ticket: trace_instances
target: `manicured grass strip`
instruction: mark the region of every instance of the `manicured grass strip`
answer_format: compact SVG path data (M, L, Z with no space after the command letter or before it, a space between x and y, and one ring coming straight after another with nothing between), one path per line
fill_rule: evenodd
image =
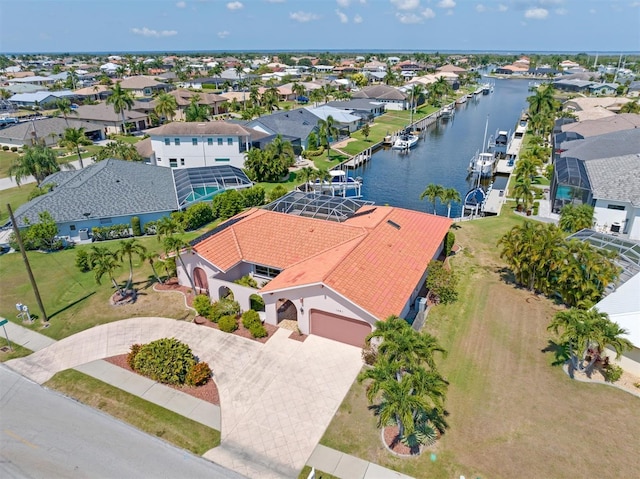
M334 476L325 472L320 471L316 469L315 472L315 478L318 479L338 479L337 476ZM301 472L298 477L298 479L307 479L312 469L310 466L305 466Z
M5 352L0 350L0 362L4 362L13 359L24 357L30 355L33 351L30 350L10 341L9 342L12 349ZM0 330L0 348L6 347L7 345L6 337L4 335L4 331Z
M67 370L58 373L44 385L63 393L87 405L98 409L147 433L161 438L179 447L200 455L220 444L220 432L189 419L79 372L72 370Z

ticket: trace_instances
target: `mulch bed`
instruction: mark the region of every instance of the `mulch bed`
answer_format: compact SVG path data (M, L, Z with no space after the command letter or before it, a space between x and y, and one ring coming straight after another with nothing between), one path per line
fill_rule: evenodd
M193 386L186 386L182 387L170 385L165 385L189 395L194 397L211 403L216 405L220 405L220 401L217 386L213 379L209 379L207 383L201 386L191 387ZM106 358L104 359L110 363L132 372L137 373L130 368L126 360L128 354L124 354Z
M404 456L417 456L421 451L417 448L410 448L406 446L399 440L398 433L399 429L398 426L388 426L383 429L383 437L387 447L396 454Z
M289 335L289 337L287 338L292 339L300 342L304 342L308 336L309 335L301 334L298 333L294 331Z
M233 334L245 338L265 344L270 338L279 328L276 326L266 323L263 324L268 334L265 338L254 338L251 334L249 330L245 328L242 323L240 318L238 321L238 329L232 333L227 334ZM203 326L208 327L219 330L218 324L200 316L197 316L194 322ZM201 323L199 322L205 320Z

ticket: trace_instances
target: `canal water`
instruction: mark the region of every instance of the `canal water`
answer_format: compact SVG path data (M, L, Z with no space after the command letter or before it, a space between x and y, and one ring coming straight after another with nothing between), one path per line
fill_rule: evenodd
M527 107L526 97L530 95L528 80L490 79L494 86L494 92L487 95L478 95L455 108L455 115L449 120L439 120L422 132L419 144L407 153L386 148L377 151L368 163L349 172L350 176L363 178L362 199L374 201L377 205L389 205L433 213L433 205L426 199L420 201L420 195L429 183L439 184L447 188L455 187L463 200L466 193L475 186L473 179L469 177L467 169L471 158L479 150L483 150L483 141L488 114L487 139L498 130L513 131L520 117ZM452 204L451 217L461 216L461 204ZM446 216L448 208L438 202L437 213ZM494 186L499 187L498 183L505 183L507 179L498 177Z

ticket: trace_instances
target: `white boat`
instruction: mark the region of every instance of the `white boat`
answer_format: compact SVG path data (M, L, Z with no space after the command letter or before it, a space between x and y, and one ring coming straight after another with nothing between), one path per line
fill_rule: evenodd
M497 157L504 158L509 148L512 136L510 131L498 130L495 134L490 137L488 144L488 151L492 153Z
M317 179L313 181L308 182L308 186L317 193L333 196L354 197L361 197L362 178L358 177L355 178L348 176L347 172L343 170L329 170L330 179L324 180Z
M414 147L417 143L419 139L419 136L410 133L406 133L397 137L395 141L392 146L392 149L403 150L408 150Z
M491 84L487 83L486 83L482 85L482 93L483 95L487 95L492 92L492 88Z
M471 174L475 175L479 175L481 177L492 177L494 173L496 163L496 159L493 153L485 152L477 152L470 161L468 169Z
M467 99L467 97L466 95L457 99L455 103L457 104L455 105L460 105L466 103Z
M454 108L450 105L446 105L441 111L440 118L445 119L445 120L450 118L453 117L454 113Z

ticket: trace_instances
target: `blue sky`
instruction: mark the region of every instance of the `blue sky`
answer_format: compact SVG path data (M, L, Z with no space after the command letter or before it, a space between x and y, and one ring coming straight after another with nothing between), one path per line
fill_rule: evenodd
M312 50L481 51L504 51L515 52L557 51L598 52L640 51L640 0L172 0L0 0L0 52L176 51L193 50Z

